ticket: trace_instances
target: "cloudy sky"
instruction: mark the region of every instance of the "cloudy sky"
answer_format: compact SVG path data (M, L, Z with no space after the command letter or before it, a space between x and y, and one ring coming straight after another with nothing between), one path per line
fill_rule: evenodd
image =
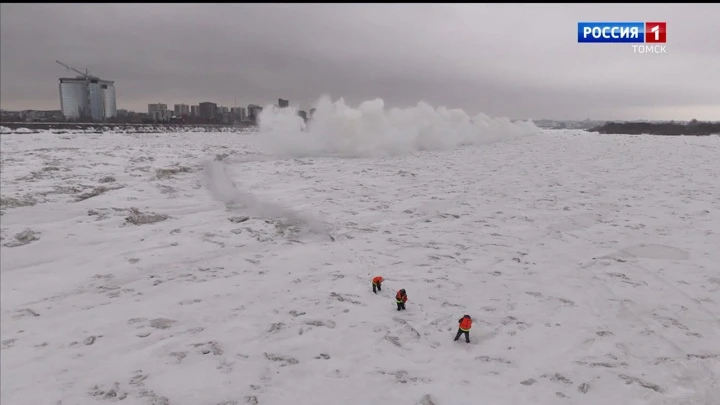
M148 103L191 104L209 100L225 106L271 103L281 96L304 109L324 93L352 104L380 97L390 106L413 106L419 101L462 109L473 115L478 112L515 118L600 119L720 119L720 4L663 5L481 4L446 5L352 4L2 4L0 11L0 109L59 109L58 78L75 75L54 62L58 60L116 83L118 108L146 111ZM667 21L667 55L634 54L631 44L577 44L577 21Z

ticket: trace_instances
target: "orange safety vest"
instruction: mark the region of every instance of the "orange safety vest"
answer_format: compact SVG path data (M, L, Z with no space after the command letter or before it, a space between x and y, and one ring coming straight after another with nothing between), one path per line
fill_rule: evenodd
M377 276L373 278L372 281L373 284L378 285L382 283L383 279L381 276Z
M396 302L401 303L405 303L407 300L407 295L402 295L400 291L398 291L396 295Z
M469 318L462 318L459 324L459 328L463 331L468 331L471 329L472 325L472 320Z

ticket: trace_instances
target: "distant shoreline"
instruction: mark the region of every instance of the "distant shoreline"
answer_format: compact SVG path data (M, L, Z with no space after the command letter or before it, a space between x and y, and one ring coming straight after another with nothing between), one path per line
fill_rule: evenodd
M678 136L701 136L720 135L720 122L704 122L692 121L686 124L670 123L625 122L621 123L613 122L609 122L593 128L587 129L588 132L596 132L600 134L616 134L639 135Z
M239 126L223 124L171 124L107 123L34 122L0 122L0 127L5 127L3 134L39 133L43 131L50 131L56 134L60 134L73 132L94 133L119 132L124 133L158 133L181 132L230 132L245 133L258 128L253 125L245 125ZM609 122L583 131L602 134L677 136L703 136L720 135L720 122L704 122L692 121L686 124L670 123L626 122Z
M134 133L197 132L246 132L256 127L247 125L239 126L220 124L146 124L124 123L79 123L57 122L0 122L0 127L8 128L11 132L3 132L3 134L32 133L38 133L41 131L51 131L58 134L80 131L87 133L101 133L113 131L117 132ZM22 129L30 131L18 131Z

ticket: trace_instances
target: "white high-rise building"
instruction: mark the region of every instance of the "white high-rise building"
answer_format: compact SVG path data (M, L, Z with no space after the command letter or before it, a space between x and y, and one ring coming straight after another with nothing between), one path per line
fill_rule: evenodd
M117 117L116 95L115 91L114 82L107 82L102 85L103 89L104 100L105 116L107 118Z
M89 108L87 83L84 78L71 79L67 78L61 78L59 88L60 92L61 110L65 119L78 119L82 117L85 117L90 114Z
M185 104L176 104L175 103L174 108L175 117L180 117L189 116L190 114L190 106Z
M155 121L168 121L172 118L173 112L172 110L168 110L167 105L162 103L155 104L148 104L148 113L149 117Z
M81 76L74 78L60 78L59 88L62 114L67 119L91 119L97 121L101 121L117 116L114 82L105 80L90 76Z

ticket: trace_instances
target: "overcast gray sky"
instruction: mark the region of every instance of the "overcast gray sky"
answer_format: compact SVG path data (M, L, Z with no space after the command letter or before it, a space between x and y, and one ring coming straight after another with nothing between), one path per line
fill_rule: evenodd
M2 4L0 11L0 107L8 110L31 109L59 109L58 78L75 75L56 63L56 59L116 83L117 107L146 112L148 103L191 104L209 100L230 107L252 103L267 104L281 97L304 109L324 93L353 104L380 97L390 106L413 106L420 100L435 105L515 118L602 119L720 119L720 4L635 5L609 4L486 5L482 4L119 4ZM577 21L667 21L667 55L634 54L630 44L577 44Z

